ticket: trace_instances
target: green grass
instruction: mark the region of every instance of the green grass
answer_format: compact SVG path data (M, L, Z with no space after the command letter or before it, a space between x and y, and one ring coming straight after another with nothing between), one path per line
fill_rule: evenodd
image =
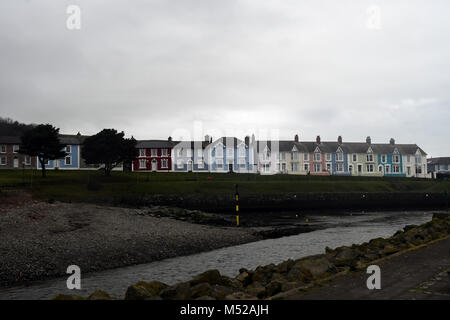
M409 192L440 193L450 189L450 182L425 179L379 177L338 177L279 175L267 176L252 174L173 173L140 173L112 172L111 177L105 177L102 172L94 171L47 171L47 178L42 178L40 171L30 170L0 170L0 190L25 188L31 191L34 197L44 199L52 199L66 201L88 201L99 202L129 195L156 194L175 195L198 194L233 194L235 184L239 184L239 193L244 194L312 193L318 192L335 193L358 192Z

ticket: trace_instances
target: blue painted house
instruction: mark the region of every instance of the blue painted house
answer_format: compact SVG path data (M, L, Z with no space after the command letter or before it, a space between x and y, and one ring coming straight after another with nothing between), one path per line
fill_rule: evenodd
M81 157L81 145L84 138L79 134L77 135L59 135L60 143L66 146L62 149L66 152L66 156L60 159L50 160L45 164L46 169L52 169L71 170L80 169ZM41 170L41 165L39 161L37 161L37 168Z
M205 159L209 166L209 172L232 172L249 173L253 171L253 164L252 153L249 146L249 137L246 137L244 141L234 137L222 137L209 144L205 149Z

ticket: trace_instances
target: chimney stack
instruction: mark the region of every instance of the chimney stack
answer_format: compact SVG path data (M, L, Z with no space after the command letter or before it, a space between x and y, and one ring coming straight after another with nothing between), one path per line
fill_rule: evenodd
M209 142L210 138L209 135L205 135L204 141Z
M246 146L249 146L250 141L250 137L249 136L245 136L245 142Z
M299 141L299 137L297 133L294 138L294 141L298 143Z
M319 134L316 138L316 143L319 144L321 143L321 139Z
M172 141L172 137L170 135L168 138L169 143L170 142Z
M395 145L395 140L396 139L392 138L391 137L390 142L391 145Z
M341 145L342 143L342 136L338 136L338 144Z
M369 136L367 136L366 141L367 144L370 145L371 145L371 137Z

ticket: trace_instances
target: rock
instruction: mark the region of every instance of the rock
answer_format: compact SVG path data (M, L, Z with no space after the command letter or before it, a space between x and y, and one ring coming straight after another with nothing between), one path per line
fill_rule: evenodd
M190 288L192 298L194 298L194 299L202 296L206 296L210 294L211 292L211 285L208 283L200 283Z
M283 283L282 284L281 291L284 292L289 291L302 285L303 285L303 283L293 282L285 282Z
M151 298L159 295L161 291L168 287L167 285L163 283L158 281L154 281L150 282L141 281L136 284L132 286L128 287L125 296L125 300L143 300Z
M116 300L110 296L107 292L100 290L95 290L88 298L88 300Z
M211 289L211 291L210 296L214 298L219 300L223 300L226 296L231 294L235 291L232 288L220 285L214 285Z
M76 296L61 294L55 296L50 300L85 300L87 299L81 296Z
M403 229L404 232L406 232L417 227L417 225L413 225L414 224L410 225L406 225Z
M209 283L210 285L221 284L222 284L222 277L219 271L215 269L213 270L209 270L197 276L192 280L190 282L191 286L194 286L200 283Z
M191 299L191 287L189 283L179 283L179 284L169 287L161 291L160 295L162 299L171 300L184 300Z
M322 276L330 270L334 272L336 271L334 265L330 263L326 257L322 256L322 257L311 259L300 260L298 263L303 270L307 270L314 278L318 278Z
M390 255L399 251L401 251L397 248L395 248L395 247L391 245L387 245L382 251L382 253L386 255Z
M245 287L252 283L252 277L250 273L246 272L244 272L236 277L236 281L237 280L242 283L243 286Z
M236 292L226 296L225 299L226 300L257 300L257 298L256 297L243 292Z
M249 272L248 271L246 268L243 268L239 269L239 271L240 275L241 274L245 272Z
M216 299L210 296L202 296L196 299L197 300L216 300Z
M293 267L295 263L296 262L291 259L287 259L289 260L284 261L278 265L278 269L280 273L288 273L292 267Z
M255 282L248 286L245 290L249 295L254 296L255 296L260 299L264 298L266 294L266 289L261 283Z
M386 239L382 238L376 238L369 241L369 243L370 247L383 248L384 248L385 245L389 243L388 242Z
M274 280L276 281L271 281L266 287L266 296L270 297L280 292L281 292L282 287L282 283L280 281Z

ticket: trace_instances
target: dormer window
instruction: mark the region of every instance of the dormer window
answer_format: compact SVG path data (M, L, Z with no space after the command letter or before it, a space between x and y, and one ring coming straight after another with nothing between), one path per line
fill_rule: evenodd
M317 152L315 152L314 155L314 161L321 161L321 153Z
M336 161L342 161L344 160L343 156L343 152L337 152L336 155Z
M393 163L400 163L400 155L393 155Z
M327 153L326 156L326 161L331 161L331 157L332 158L330 153Z
M239 152L239 156L241 157L245 157L245 147L241 146L243 147L240 147Z
M373 154L372 153L368 153L366 157L366 161L368 162L372 162L374 161L373 156ZM367 171L370 172L374 172L372 171Z
M216 152L216 157L222 157L223 155L223 150L221 146L219 146L215 148Z

